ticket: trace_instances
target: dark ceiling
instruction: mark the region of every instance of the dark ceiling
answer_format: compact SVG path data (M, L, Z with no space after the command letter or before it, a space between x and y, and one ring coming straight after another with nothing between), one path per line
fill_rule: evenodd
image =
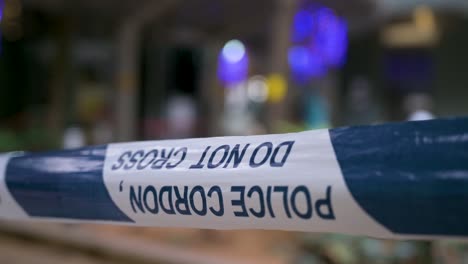
M133 17L143 16L145 12L150 14L152 9L156 15L147 21L145 29L153 32L155 36L171 41L174 39L178 41L209 41L213 39L224 40L231 38L238 38L249 39L252 45L268 41L273 28L272 23L273 17L279 1L269 0L141 0L134 1L129 0L23 0L23 8L51 16L59 17L65 21L69 21L74 26L76 31L83 35L114 35L125 21ZM298 0L296 5L304 5L317 3L333 8L338 14L347 18L351 31L354 25L361 25L363 20L367 20L374 11L374 0L354 0L350 1L336 0ZM296 0L281 0L282 1L296 1Z

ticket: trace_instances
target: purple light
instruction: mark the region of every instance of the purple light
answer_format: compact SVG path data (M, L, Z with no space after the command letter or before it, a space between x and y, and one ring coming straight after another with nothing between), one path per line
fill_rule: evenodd
M339 67L343 66L345 62L348 42L347 37L347 25L345 20L336 16L331 9L323 8L317 11L317 19L318 29L315 35L314 44L320 51L325 63L330 67Z
M4 0L0 0L0 23L2 20L3 16L4 4Z
M295 45L289 50L288 61L293 75L299 80L307 80L313 77L319 77L325 75L329 68L334 68L343 66L345 62L348 42L347 35L347 25L344 19L337 17L331 9L323 7L317 8L300 10L294 17L292 35L292 40Z
M298 42L303 41L310 36L311 31L312 32L314 24L314 19L311 13L307 11L301 10L302 11L298 11L296 15L294 16L293 25L294 31L293 29L292 40L294 42Z
M217 73L220 80L227 86L241 82L247 79L248 71L248 57L246 52L245 47L240 41L236 40L231 40L226 43L221 52L218 58L218 69Z
M288 54L288 62L291 68L293 74L293 78L298 81L307 81L314 77L323 76L326 72L326 68L321 58L318 53L309 48L302 46L294 46L289 49Z

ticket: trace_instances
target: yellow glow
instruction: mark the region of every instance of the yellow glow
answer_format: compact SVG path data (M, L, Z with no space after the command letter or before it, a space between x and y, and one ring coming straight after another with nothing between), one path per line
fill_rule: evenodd
M268 100L273 103L276 103L282 101L286 95L287 91L287 83L283 75L279 74L271 74L267 79L266 84L267 82L268 90Z
M414 23L419 30L426 32L434 32L436 26L434 13L433 12L429 7L425 6L419 6L414 10L413 15Z
M412 18L412 21L408 23L402 23L387 25L381 32L381 40L385 45L395 47L415 47L432 46L437 44L439 40L439 33L437 28L435 16L431 8L423 5L421 5L414 9Z

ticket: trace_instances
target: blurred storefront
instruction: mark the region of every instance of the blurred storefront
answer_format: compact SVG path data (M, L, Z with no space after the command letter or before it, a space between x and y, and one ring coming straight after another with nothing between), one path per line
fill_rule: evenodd
M118 1L82 1L0 0L0 151L25 150L40 150L121 141L288 132L342 126L468 114L468 73L468 5L462 0L401 1L385 0L330 1L268 0L246 1ZM247 256L259 257L251 251L250 245L259 244L263 253L279 257L285 263L403 263L461 263L467 259L466 246L450 242L394 242L344 236L251 231L233 233L165 230L129 232L126 228L97 228L104 234L109 231L174 242L179 246L192 246L202 251L223 244L237 248ZM245 238L251 239L252 243L242 244Z

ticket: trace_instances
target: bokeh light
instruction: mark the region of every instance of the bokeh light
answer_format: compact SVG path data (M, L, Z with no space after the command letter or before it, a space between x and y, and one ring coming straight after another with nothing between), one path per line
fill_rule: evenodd
M280 74L272 74L267 78L268 94L268 100L273 103L281 102L285 97L287 93L287 82L284 76Z
M348 41L347 36L347 25L345 20L336 16L332 10L327 8L323 8L317 11L317 30L315 36L315 40L312 45L316 46L320 51L324 61L329 67L334 68L343 66L345 61Z
M324 75L326 72L326 67L323 60L319 54L310 47L298 46L292 46L288 51L288 62L290 66L293 73L293 77L297 80L302 81L307 81L311 77L316 77Z
M2 21L3 15L4 4L4 0L0 0L0 22Z
M263 76L258 75L250 78L247 83L247 95L248 97L252 102L261 103L265 102L268 98L268 86L266 80Z
M248 57L245 46L241 41L237 40L229 40L224 46L219 56L218 61L218 77L223 84L227 87L233 87L233 84L239 83L246 80L248 73L248 63L249 65Z
M242 58L246 55L245 48L244 44L238 40L229 40L224 46L222 50L222 55L226 60L228 62L233 64L238 62L242 60Z
M294 29L292 33L292 38L293 42L297 42L304 41L310 34L310 33L313 29L314 23L314 19L311 13L302 9L295 14L293 23L293 27Z
M329 69L340 68L345 64L348 41L347 33L348 34L346 21L335 14L333 10L325 7L316 8L310 9L303 9L298 11L294 18L291 38L294 45L288 50L288 62L292 73L293 79L299 82L306 82L313 78L324 76Z

